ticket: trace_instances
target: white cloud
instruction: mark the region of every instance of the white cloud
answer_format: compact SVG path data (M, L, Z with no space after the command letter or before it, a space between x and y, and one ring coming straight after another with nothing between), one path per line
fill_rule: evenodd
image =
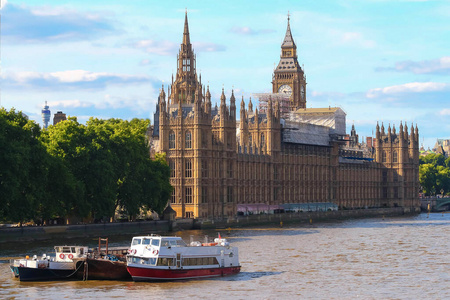
M51 107L55 107L74 108L81 108L92 107L93 105L93 103L85 101L77 100L79 99L75 99L73 100L65 100L53 101L49 101L48 104Z
M21 87L52 88L63 87L96 88L102 88L108 84L129 84L145 82L149 82L151 80L147 76L129 75L124 74L101 72L94 72L83 70L67 70L63 71L46 73L32 72L14 72L2 75L2 79L6 82L4 86L11 87Z
M115 23L111 20L106 19L104 14L86 13L68 9L64 7L42 6L29 7L24 5L9 4L4 8L6 1L0 0L4 9L4 19L2 19L2 34L5 39L11 42L18 43L34 43L59 42L92 39L98 37L102 37L113 32L121 32L114 27Z
M197 42L198 43L193 43L194 49L199 52L211 52L224 51L226 50L226 46L218 44L213 43L209 43Z
M345 44L356 45L365 48L372 48L376 46L376 42L365 38L362 33L358 32L337 32L336 30L336 34L338 38L340 43Z
M146 53L150 53L164 56L173 55L175 54L178 49L178 44L168 41L158 41L147 39L149 40L142 40L135 42L132 46L138 49L143 49Z
M148 59L144 59L142 60L141 60L139 65L144 66L148 65L152 62Z
M370 89L366 94L366 98L375 98L384 95L388 95L386 96L393 95L403 93L414 93L435 92L442 91L446 90L450 88L450 83L426 82L412 82L414 83L409 83L381 88Z
M0 9L1 9L7 4L7 0L0 0Z
M445 116L450 115L450 109L442 109L439 113L440 115Z
M432 60L414 61L401 61L396 63L395 67L383 68L377 68L376 71L389 71L406 72L410 72L416 74L429 74L446 75L450 74L450 56L445 56L440 58Z
M232 28L231 27L230 32L242 35L254 35L270 33L275 32L275 30L269 29L267 29L255 30L247 26L241 27L236 26Z

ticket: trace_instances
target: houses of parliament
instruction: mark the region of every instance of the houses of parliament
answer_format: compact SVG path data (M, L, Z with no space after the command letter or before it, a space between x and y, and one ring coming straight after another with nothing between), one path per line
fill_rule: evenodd
M397 128L376 124L376 135L361 143L353 125L350 135L346 133L346 113L338 107L316 108L306 108L306 76L298 61L296 45L292 36L288 16L286 33L282 42L280 60L272 75L272 94L258 94L259 106L253 106L252 99L236 99L233 90L229 96L223 92L213 106L209 86L205 86L196 69L196 59L190 39L188 20L186 13L182 41L177 60L177 72L170 85L161 89L150 133L151 156L164 152L171 171L170 180L173 190L169 204L176 212L176 218L191 218L208 219L233 217L239 214L265 213L298 208L303 205L329 203L340 209L355 209L389 207L402 207L414 209L420 206L418 196L419 191L418 170L419 163L418 128L400 123Z

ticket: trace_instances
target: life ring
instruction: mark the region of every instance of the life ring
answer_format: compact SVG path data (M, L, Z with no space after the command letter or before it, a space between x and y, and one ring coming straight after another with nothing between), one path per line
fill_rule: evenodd
M61 253L59 256L61 259L65 259L65 255Z
M134 248L133 253L136 254L137 252L136 248L135 250Z
M155 251L154 249L152 253L155 255L158 255L159 253L159 251L155 249Z
M73 259L73 254L69 254L68 257L69 259Z

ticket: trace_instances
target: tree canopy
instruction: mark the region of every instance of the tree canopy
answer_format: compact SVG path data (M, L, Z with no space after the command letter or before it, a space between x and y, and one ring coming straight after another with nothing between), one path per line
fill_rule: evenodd
M172 188L169 182L169 168L164 157L159 157L155 160L150 159L146 135L150 120L134 119L130 121L117 119L101 120L92 118L84 125L79 123L76 118L71 118L41 131L38 125L19 112L2 109L0 113L0 195L0 221L23 222L33 220L45 220L53 218L68 218L98 220L111 218L118 207L131 217L137 215L142 210L151 210L161 214L167 204Z
M426 195L445 194L450 194L450 159L441 154L429 154L426 156L420 156L419 177L420 183L422 187L423 191Z

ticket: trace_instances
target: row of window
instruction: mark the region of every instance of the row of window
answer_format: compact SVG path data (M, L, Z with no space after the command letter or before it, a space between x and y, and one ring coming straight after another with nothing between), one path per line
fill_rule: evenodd
M192 134L189 130L185 132L185 140L184 138L185 149L189 149L192 148ZM175 149L176 147L176 136L174 131L170 131L169 134L169 149ZM219 134L218 132L213 132L212 139L213 145L218 145L220 141ZM266 138L264 133L260 133L260 146L261 148L265 147L266 142ZM231 133L228 133L227 140L227 146L230 147L232 146L232 142L233 136ZM202 138L202 146L205 147L207 146L207 135L203 133ZM250 145L252 145L252 135L249 135L248 140Z
M175 133L174 131L170 131L169 134L169 149L174 149L176 146L176 138ZM186 131L185 134L185 148L190 149L188 148L192 148L192 134L190 131Z
M392 161L393 163L397 163L398 161L398 153L397 151L393 151L392 154ZM386 151L382 151L382 162L387 162L387 153Z
M218 263L216 257L203 257L199 258L183 258L182 261L182 265L185 266L192 266L211 265L217 265Z
M192 160L190 159L186 159L184 165L184 178L193 178ZM201 169L201 174L202 178L209 178L208 171L208 164L206 160L202 160ZM174 160L169 160L168 162L170 170L170 177L176 177L176 164ZM216 161L215 164L215 177L220 178L222 174L222 162ZM226 164L228 165L227 170L227 175L225 175L229 178L233 178L233 161L230 161Z
M193 188L191 187L185 187L184 190L185 191L184 198L184 203L187 204L193 204ZM233 202L234 198L234 190L232 186L228 186L227 189L226 202L230 203ZM201 203L208 203L208 188L206 187L202 187ZM181 204L181 199L177 199L176 187L174 187L171 196L171 203L174 204ZM224 202L224 197L223 193L219 193L219 198L220 202Z
M172 258L147 258L129 257L128 260L131 263L139 264L143 264L155 266L155 265L160 266L175 266L176 259ZM202 257L198 258L182 258L182 266L196 266L215 265L219 265L218 261L216 257Z

